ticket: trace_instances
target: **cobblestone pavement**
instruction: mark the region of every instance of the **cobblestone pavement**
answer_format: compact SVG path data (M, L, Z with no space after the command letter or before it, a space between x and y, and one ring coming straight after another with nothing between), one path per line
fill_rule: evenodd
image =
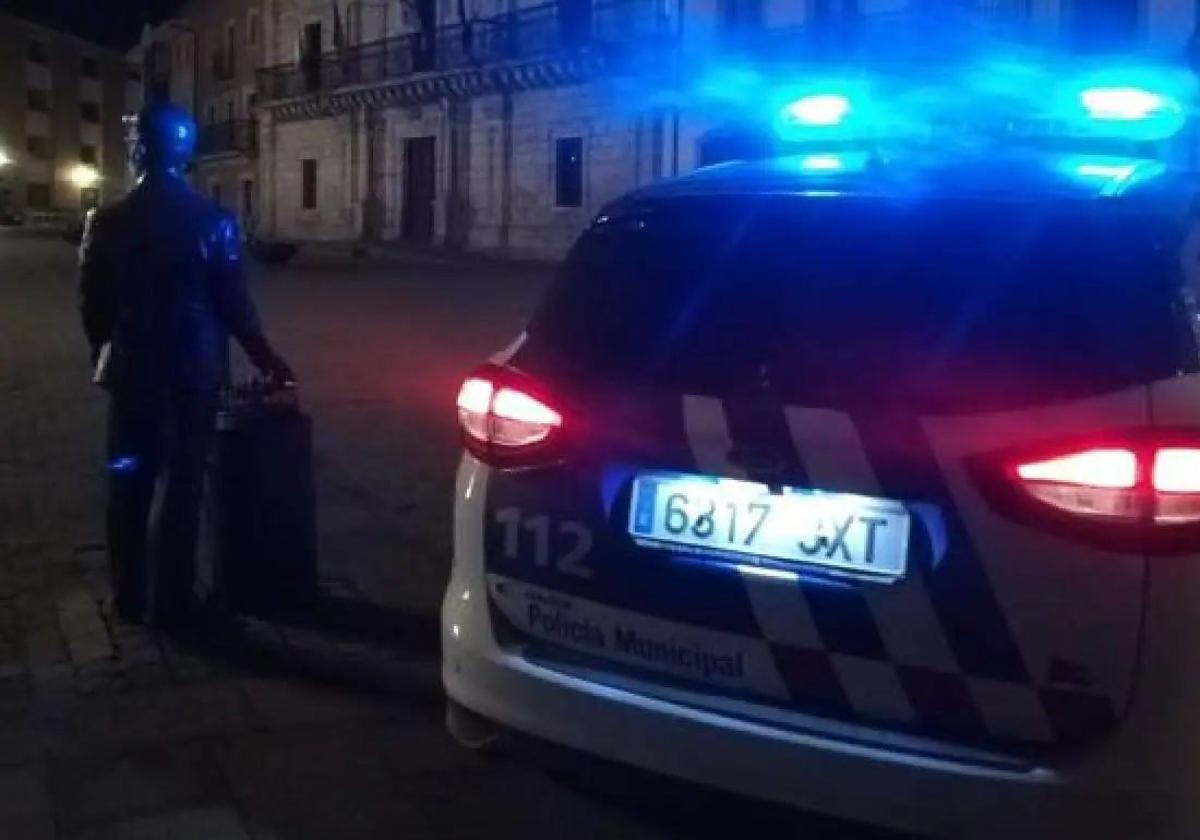
M199 649L166 642L142 630L113 626L103 607L107 594L101 508L103 396L91 388L75 311L72 249L58 241L0 229L0 838L138 839L559 837L723 837L750 822L778 836L845 837L847 829L565 756L545 746L526 745L485 760L455 748L442 732L435 615L449 552L449 486L457 450L451 399L462 372L515 334L541 284L541 271L480 263L463 266L437 259L362 264L325 257L259 277L255 285L269 325L299 374L308 408L316 419L323 603L302 626L245 620L216 634Z

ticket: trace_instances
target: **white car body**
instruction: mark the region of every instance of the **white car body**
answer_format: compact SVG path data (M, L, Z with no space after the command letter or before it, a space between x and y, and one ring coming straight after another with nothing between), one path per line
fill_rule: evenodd
M1111 557L1113 564L1126 566L1128 578L1097 577L1096 585L1145 588L1136 681L1123 722L1111 737L1076 756L1043 762L784 711L771 707L534 661L496 642L489 612L489 581L484 566L484 516L492 468L467 455L459 470L456 495L454 564L442 611L445 687L452 700L504 726L607 758L746 795L880 825L948 837L1194 837L1200 827L1200 661L1193 644L1200 625L1200 555L1156 558ZM1071 585L1079 553L1059 544L1056 567L1024 571L1039 580L1009 580L1009 610L1024 610L1046 623L1024 648L1026 658L1045 656L1053 622L1070 618L1076 599L1095 597L1095 591ZM1174 426L1200 425L1200 378L1188 377L1111 398L1137 412L1150 404L1157 422ZM1079 424L1090 406L1074 405L1032 417L985 418L941 434L948 451L997 426L1043 432L1047 423ZM994 540L1014 536L1001 521L982 515L971 526ZM1004 579L1005 570L992 567L993 580ZM1097 645L1111 644L1100 628Z
M802 168L774 162L725 167L641 192L605 211L577 247L528 335L465 383L458 406L468 453L457 475L453 568L442 611L444 685L452 702L498 724L609 759L801 809L938 837L1200 837L1200 372L1200 318L1196 317L1195 186L1186 178L1110 183L1058 161L1029 155L952 167L927 183L950 186L912 202L910 171L894 159L863 183L849 174L845 206L827 179L810 195ZM962 198L962 178L980 177L980 197ZM747 535L746 512L761 516Z

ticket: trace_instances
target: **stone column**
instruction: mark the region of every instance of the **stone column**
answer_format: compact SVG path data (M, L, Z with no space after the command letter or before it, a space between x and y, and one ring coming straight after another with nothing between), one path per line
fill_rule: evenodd
M278 234L277 205L277 160L278 156L277 129L273 114L267 108L259 109L257 117L258 121L259 140L258 175L260 210L258 235L264 238L276 238Z

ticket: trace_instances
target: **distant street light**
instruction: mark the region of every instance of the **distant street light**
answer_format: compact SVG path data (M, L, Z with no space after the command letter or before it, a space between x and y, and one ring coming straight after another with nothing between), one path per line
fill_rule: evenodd
M72 182L81 189L93 188L100 179L99 173L95 167L85 164L78 164L69 171L69 177Z
M13 163L12 158L2 149L0 149L0 168L6 167Z

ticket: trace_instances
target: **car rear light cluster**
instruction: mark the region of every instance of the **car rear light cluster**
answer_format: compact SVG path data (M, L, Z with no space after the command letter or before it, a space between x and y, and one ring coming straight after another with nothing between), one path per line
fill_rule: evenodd
M508 462L534 452L543 452L561 432L563 425L563 413L550 405L551 400L541 389L512 370L496 366L489 366L478 371L466 380L460 388L457 404L460 425L467 449L485 460Z
M1193 445L1169 445L1140 441L1135 444L1073 447L1059 453L1017 460L1010 466L1009 475L1029 497L1058 512L1099 521L1159 526L1200 525L1200 441Z

